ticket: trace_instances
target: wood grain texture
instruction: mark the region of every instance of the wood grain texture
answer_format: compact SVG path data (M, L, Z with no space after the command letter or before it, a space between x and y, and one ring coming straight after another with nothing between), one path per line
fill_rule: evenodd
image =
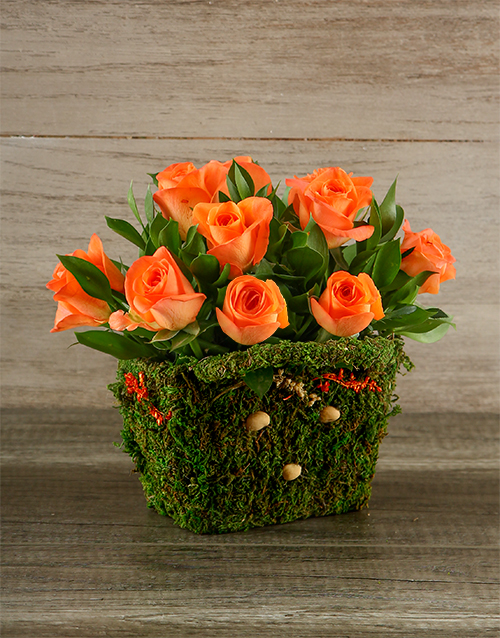
M363 638L370 636L488 638L498 635L498 345L499 341L498 230L498 9L485 1L301 0L153 0L140 2L3 0L2 5L2 403L2 477L3 595L2 636L16 638L164 637ZM56 307L44 287L55 265L55 255L86 246L92 231L100 234L110 255L132 260L137 253L105 227L103 216L127 217L126 192L133 178L138 200L145 194L146 175L176 161L191 160L198 166L212 158L224 159L248 153L265 166L275 181L327 164L375 177L375 194L379 199L399 172L399 198L416 231L430 226L452 247L458 266L457 281L445 284L438 299L425 299L454 314L459 328L435 345L407 344L417 369L397 383L404 414L392 420L381 450L370 510L218 536L196 536L148 509L130 460L111 444L119 439L120 419L112 404L106 385L115 378L115 360L81 347L66 349L75 340L71 334L49 335Z
M174 526L170 520L147 509L138 478L130 473L130 460L111 445L120 427L117 413L106 411L5 411L2 449L7 453L3 466L3 636L29 637L148 636L269 636L333 637L398 636L408 638L437 635L446 637L493 636L498 627L498 477L492 465L483 464L498 448L498 416L483 417L474 431L462 415L401 415L392 420L390 434L383 444L369 510L218 536L198 536ZM456 456L457 438L468 451L469 466L464 470ZM20 454L25 448L40 451L37 459ZM429 468L429 458L440 457L445 464ZM422 455L418 446L426 440L428 455Z
M247 137L381 139L487 140L498 137L498 10L496 3L466 0L423 2L381 0L309 1L182 0L155 0L137 3L111 1L35 3L31 0L6 0L2 3L3 133L9 135L115 135Z

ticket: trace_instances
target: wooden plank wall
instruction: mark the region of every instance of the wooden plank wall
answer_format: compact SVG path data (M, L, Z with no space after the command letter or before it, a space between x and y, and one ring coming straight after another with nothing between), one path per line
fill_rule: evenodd
M406 411L498 412L498 168L498 6L479 0L416 2L410 0L288 1L195 0L130 2L2 0L2 79L3 405L108 407L113 404L105 385L114 379L114 360L80 347L66 349L74 340L71 334L49 335L55 307L45 286L56 263L55 254L85 248L92 232L99 233L109 254L131 259L135 254L106 228L103 215L127 216L126 191L133 178L138 198L145 194L146 172L156 172L174 161L193 160L198 166L212 158L224 160L236 154L250 154L267 169L275 181L325 165L339 165L360 175L373 175L375 195L380 198L399 173L399 198L416 230L431 226L451 248L457 259L457 281L445 283L438 299L425 299L456 315L457 330L435 345L407 344L417 369L399 382L401 402Z

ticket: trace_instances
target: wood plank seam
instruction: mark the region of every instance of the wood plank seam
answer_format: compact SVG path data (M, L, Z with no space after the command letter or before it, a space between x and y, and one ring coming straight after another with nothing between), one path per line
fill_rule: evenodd
M45 134L41 135L31 134L0 134L0 138L9 139L90 139L117 140L121 139L132 140L164 140L187 141L234 141L263 142L325 142L388 143L478 143L485 143L484 139L465 139L456 138L452 139L410 138L360 138L338 137L262 137L240 136L157 136L135 135L80 135L76 134L70 135Z

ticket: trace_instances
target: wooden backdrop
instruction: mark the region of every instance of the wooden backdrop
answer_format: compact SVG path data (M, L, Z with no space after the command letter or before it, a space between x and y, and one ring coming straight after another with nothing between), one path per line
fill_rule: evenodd
M398 197L416 231L431 226L457 257L457 280L443 285L439 297L422 300L428 305L435 303L455 316L457 329L435 345L407 344L417 369L399 382L401 400L405 411L497 412L498 408L498 128L497 3L465 0L425 2L380 0L320 1L248 0L105 2L3 0L2 113L3 405L107 407L113 404L105 385L114 379L115 363L110 357L74 346L72 333L50 335L55 306L45 286L57 261L55 255L86 247L93 231L100 235L110 256L133 259L134 249L107 229L103 215L130 218L125 196L132 178L138 200L142 200L150 172L156 172L176 161L192 160L198 166L213 158L225 160L237 154L250 154L266 168L275 181L325 165L338 165L358 175L373 175L375 196L381 199L395 176L399 175Z
M3 626L5 638L119 636L231 638L249 636L449 638L488 638L498 630L498 511L499 277L498 2L487 0L2 0L1 158L2 162L2 537ZM112 358L73 344L73 333L50 334L56 307L45 287L57 262L55 255L86 247L93 231L101 237L110 256L133 260L136 251L106 228L104 216L127 217L126 193L133 178L138 201L144 197L148 176L175 161L192 160L198 167L212 158L223 160L249 153L267 169L275 182L326 165L338 165L358 175L372 175L378 200L399 174L398 198L416 231L432 226L457 257L457 280L444 283L440 295L421 300L454 314L458 328L435 345L408 342L407 349L417 367L397 384L403 413L391 422L378 465L369 510L218 536L196 536L148 509L130 460L111 444L119 438L120 418L106 385L114 380L116 365Z

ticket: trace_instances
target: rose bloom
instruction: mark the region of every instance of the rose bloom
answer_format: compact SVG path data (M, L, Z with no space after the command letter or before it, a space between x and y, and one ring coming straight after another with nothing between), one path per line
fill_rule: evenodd
M401 268L409 276L413 277L424 271L432 271L436 273L429 277L419 290L419 294L427 292L433 294L437 294L441 283L450 279L455 279L456 269L452 264L457 260L452 256L449 247L442 243L439 236L429 228L417 233L412 232L409 223L406 219L402 227L406 234L400 248L402 253L412 248L415 248L408 256L402 259Z
M133 330L139 326L151 331L168 330L180 330L194 321L206 297L203 293L196 293L187 279L182 273L168 249L162 246L151 256L144 256L135 261L127 272L125 280L125 295L131 309L126 314L121 310L114 312L109 319L109 326L115 330Z
M374 179L370 177L352 177L352 173L348 174L340 168L336 167L330 168L321 168L302 178L287 179L286 183L290 188L288 202L293 205L294 210L299 218L301 228L304 229L308 223L311 215L323 231L329 248L338 247L350 239L361 241L371 236L373 232L373 226L362 226L355 228L353 224L358 211L372 203L372 193L370 189Z
M173 164L157 175L159 189L153 196L154 200L158 205L164 217L168 219L173 219L179 223L179 231L182 239L186 238L189 227L193 225L192 216L192 209L199 203L218 202L218 192L221 191L228 195L226 178L232 162L230 161L223 163L213 160L197 170L190 162ZM251 175L256 191L269 183L268 195L272 190L271 179L265 170L253 162L249 156L240 156L233 159Z
M216 307L217 318L222 331L236 342L245 345L252 345L266 340L279 328L284 328L289 325L286 304L277 284L271 280L263 281L248 275L243 275L230 282L227 288L222 311Z
M84 292L77 280L60 262L53 271L53 279L45 286L54 292L54 300L58 302L54 326L51 332L57 332L82 326L98 326L107 322L111 312L109 305L105 301L92 297ZM78 257L95 265L105 274L109 281L112 289L123 293L124 287L124 276L104 252L101 240L94 233L90 240L87 252L79 249L72 253L72 256Z
M273 207L269 199L258 197L250 197L237 203L231 202L225 202L220 204L200 203L193 209L193 223L199 224L198 230L207 240L209 249L207 254L214 255L222 267L227 263L231 264L230 279L241 275L262 260L267 250L269 240L270 224L273 214Z
M327 281L327 287L318 300L311 298L311 311L319 325L331 334L342 337L351 336L360 332L368 326L373 319L380 320L384 315L380 294L369 274L361 273L356 276L344 271L339 271L332 274Z

